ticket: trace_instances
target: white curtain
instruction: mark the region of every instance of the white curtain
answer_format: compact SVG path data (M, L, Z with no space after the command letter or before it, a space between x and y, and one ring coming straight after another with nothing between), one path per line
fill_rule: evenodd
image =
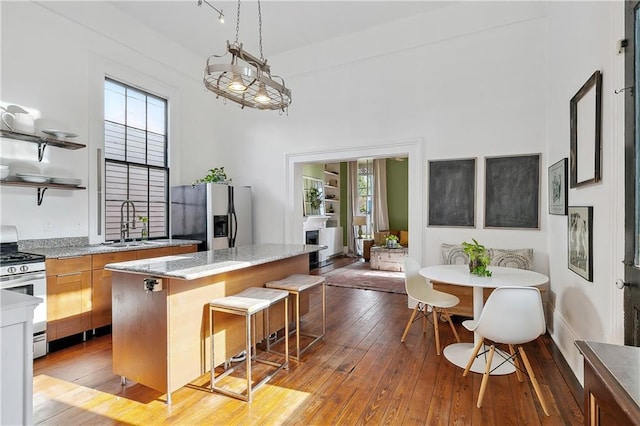
M356 256L357 254L353 221L353 216L359 213L358 198L358 172L357 161L353 161L347 163L347 204L348 208L347 213L347 221L346 225L347 229L347 248L348 246L347 255L350 256Z
M373 232L377 232L387 230L389 229L389 223L387 201L386 159L374 159L373 170L373 206L372 210Z

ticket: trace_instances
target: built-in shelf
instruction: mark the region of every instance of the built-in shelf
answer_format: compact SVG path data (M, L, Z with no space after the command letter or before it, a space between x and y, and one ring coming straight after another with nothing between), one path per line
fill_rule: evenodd
M70 185L51 183L35 183L27 182L19 180L12 180L10 177L8 180L4 180L0 181L0 186L9 186L26 187L37 188L37 205L41 206L45 191L48 189L71 190L84 190L87 188L83 186Z
M64 149L75 150L85 148L86 145L75 142L53 138L47 136L43 136L25 133L0 129L0 136L16 140L38 144L38 161L42 161L42 160L46 146L52 146Z

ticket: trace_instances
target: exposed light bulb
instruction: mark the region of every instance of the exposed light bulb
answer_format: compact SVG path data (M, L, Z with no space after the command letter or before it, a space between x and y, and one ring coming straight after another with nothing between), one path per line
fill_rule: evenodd
M225 20L224 21L224 16L221 10L220 13L218 17L219 22L223 24L224 24Z
M242 80L241 76L238 74L234 73L233 77L231 81L228 85L227 88L231 91L237 93L242 93L246 91L247 87Z
M264 104L271 102L271 99L266 92L264 83L260 83L259 87L254 98L255 101Z

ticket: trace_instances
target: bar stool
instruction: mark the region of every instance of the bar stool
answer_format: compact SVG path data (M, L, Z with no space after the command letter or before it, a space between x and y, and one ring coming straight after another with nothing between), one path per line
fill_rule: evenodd
M297 361L300 361L300 355L325 336L326 332L326 303L325 280L323 276L295 274L287 277L281 280L266 282L265 287L274 289L285 290L295 296L296 346L296 356L290 356ZM318 335L307 333L303 333L300 328L300 294L319 285L322 285L322 333ZM314 339L303 348L300 347L300 335L313 338Z
M264 312L267 330L265 334L267 343L267 351L270 351L268 335L270 328L269 307L283 300L285 335L288 336L288 299L289 293L281 290L258 287L251 287L235 295L213 299L209 303L211 347L211 392L216 391L248 402L252 401L252 392L256 390L283 368L288 369L289 364L288 347L288 337L285 341L285 347L284 362L280 363L257 358L255 335L255 313ZM221 312L245 317L246 330L245 343L246 361L246 379L247 383L246 390L242 392L237 392L217 386L216 383L233 372L235 368L229 368L215 378L215 359L214 312ZM252 380L251 365L252 361L263 363L277 368L266 376L258 383L254 385Z

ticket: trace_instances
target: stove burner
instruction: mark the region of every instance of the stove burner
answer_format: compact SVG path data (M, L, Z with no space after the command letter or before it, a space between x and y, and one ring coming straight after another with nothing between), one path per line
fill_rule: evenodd
M37 254L22 252L14 251L16 252L8 252L0 253L0 266L5 266L19 264L41 262L45 260L45 256Z

